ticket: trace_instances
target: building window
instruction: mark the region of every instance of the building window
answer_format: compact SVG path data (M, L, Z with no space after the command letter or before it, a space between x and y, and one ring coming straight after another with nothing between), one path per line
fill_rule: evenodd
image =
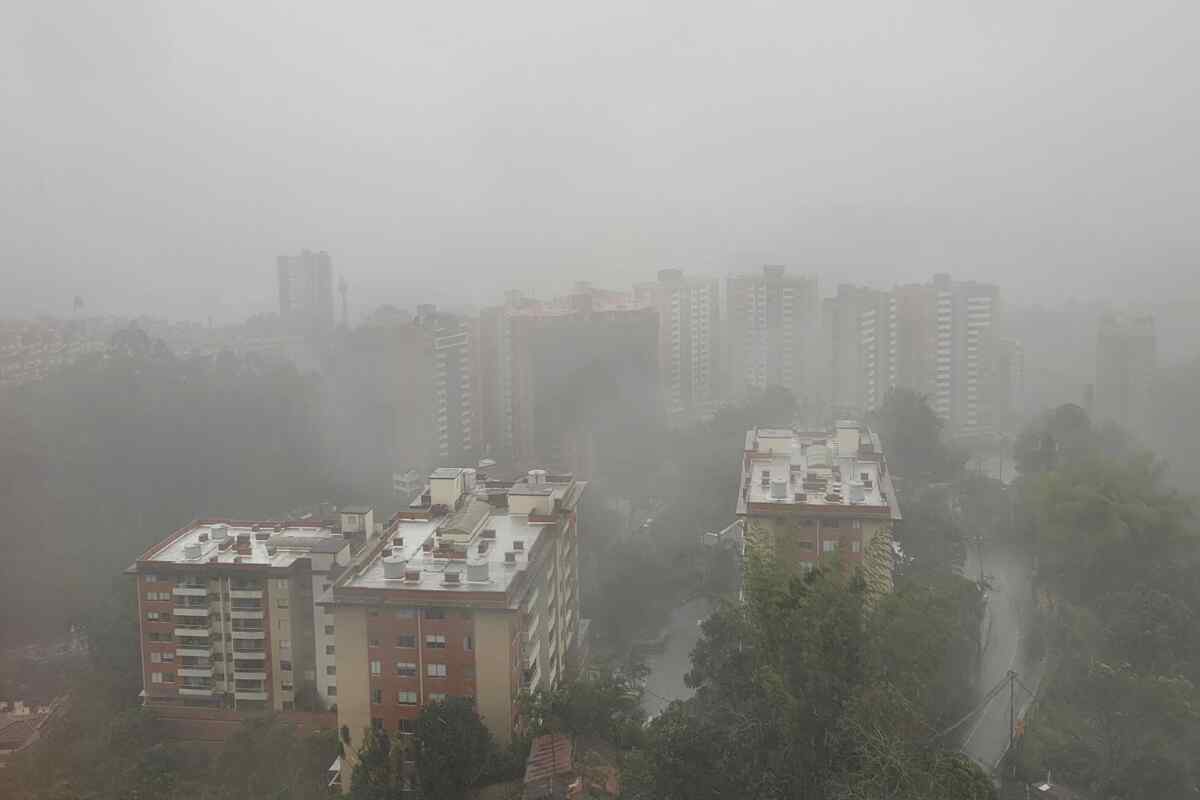
M280 660L280 667L281 671L286 671L290 672L293 670L292 663L286 660Z
M418 701L417 694L415 691L399 691L397 695L397 702L402 705L416 705Z
M158 601L158 592L146 592L145 599L148 601Z
M291 650L291 644L290 640L286 639L280 639L279 646L280 650Z
M840 521L835 519L833 520L827 520L823 523L823 527L834 529L840 528Z
M446 636L441 634L428 634L425 638L427 647L443 649L446 647Z
M851 542L851 553L860 553L862 548L861 542L857 540Z
M162 654L156 651L151 653L150 656L151 663L161 663L162 659Z
M150 611L146 613L146 621L158 621L160 618L160 613L156 611Z
M427 665L427 676L432 677L443 678L447 676L447 664L431 663Z
M161 654L161 661L164 663L171 663L175 661L175 654L170 652L165 652Z
M372 728L376 731L384 731L384 720L381 718L372 718L371 722Z
M430 693L429 698L431 702L445 702L447 698L447 693Z
M294 684L290 683L281 683L281 690L289 692L294 690Z
M475 678L475 667L472 665L468 665L463 667L463 676L465 679L472 680Z
M380 613L378 609L369 609L367 613L369 617L375 618L379 617Z
M144 575L143 581L147 583L157 583L161 579L155 574L148 573Z
M336 675L336 665L327 665L325 669L325 674L328 676L332 676Z
M416 617L416 609L411 607L407 607L403 608L395 609L395 617L399 619L410 619Z
M381 675L382 672L381 661L377 660L372 660L370 663L370 675L375 676Z
M464 639L463 647L465 651L473 651L473 638L471 635L467 635Z
M380 647L380 640L376 637L370 637L368 640L368 647Z
M331 685L326 688L326 692L327 696L337 696L337 688L335 685Z
M424 610L424 618L431 620L442 620L446 618L446 612L444 608L428 608Z
M324 631L326 635L335 635L335 626L331 625L324 625Z
M289 608L289 599L285 597L281 597L276 600L276 607L279 609L285 609Z
M400 719L398 723L398 732L401 734L410 735L416 733L416 720L410 719Z
M382 688L373 688L371 691L371 700L372 704L382 704Z
M286 712L293 711L295 710L295 705L294 701L283 701L282 706L282 710Z
M836 552L839 543L835 540L825 540L822 544L824 553L831 553Z
M327 655L335 655L335 645L326 645L325 651Z
M416 677L417 673L417 664L410 662L396 662L394 666L396 675L407 677Z
M403 648L416 648L416 634L399 634L396 639L396 647Z
M851 525L852 529L858 530L862 530L863 523L861 519L856 519L851 521Z
M798 549L805 551L811 551L815 550L815 543L810 540L798 540L797 545Z
M330 583L323 583L322 587L322 591L327 591L332 588L332 584Z
M175 672L163 672L162 675L162 679L164 683L172 684L175 683Z
M163 681L163 676L161 672L151 672L151 682L154 684L161 684Z

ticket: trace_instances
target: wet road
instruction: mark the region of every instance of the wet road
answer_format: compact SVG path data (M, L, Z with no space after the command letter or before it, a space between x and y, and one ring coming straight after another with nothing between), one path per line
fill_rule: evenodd
M979 700L1011 670L1017 672L1020 682L1036 692L1045 664L1027 657L1025 635L1028 630L1032 604L1030 568L1025 561L1003 551L989 550L985 543L983 552L984 572L991 584L984 621L984 646L979 683ZM1006 687L991 702L982 714L968 724L961 743L962 751L982 765L993 769L1004 755L1009 743L1010 693ZM963 575L973 580L979 579L979 563L977 546L971 543ZM1029 693L1017 685L1014 702L1016 718L1020 718L1031 700Z
M651 717L661 712L671 700L686 699L692 695L692 691L684 684L684 676L690 668L690 654L701 634L699 623L705 619L715 607L715 603L706 598L697 598L675 609L663 629L669 635L663 652L647 654L646 661L650 671L646 681L643 707Z

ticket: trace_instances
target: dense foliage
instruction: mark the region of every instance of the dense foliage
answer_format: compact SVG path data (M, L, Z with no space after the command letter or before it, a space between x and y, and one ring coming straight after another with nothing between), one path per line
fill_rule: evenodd
M1095 431L1077 409L1066 407L1038 421L1022 440L1035 443L1022 459L1020 532L1039 560L1038 585L1043 625L1054 669L1030 718L1019 756L1020 766L1031 779L1051 770L1059 779L1093 790L1099 797L1141 800L1193 797L1200 770L1196 754L1200 741L1200 619L1200 585L1195 578L1200 552L1190 502L1165 486L1162 467L1149 454L1137 451L1116 431Z
M976 649L980 604L978 588L950 575L937 582L903 582L870 613L862 581L833 571L816 571L803 578L788 577L770 564L751 562L745 605L727 605L705 622L687 681L698 690L693 700L674 703L648 726L646 746L629 756L626 781L630 797L639 798L909 798L991 798L990 780L963 758L941 749L932 739L941 724L961 711L970 698L969 677Z
M0 583L9 602L0 603L0 632L14 640L41 635L63 636L70 623L86 622L96 597L105 595L112 579L146 547L195 517L210 515L250 517L275 514L332 493L317 424L317 400L312 383L285 362L224 354L209 358L179 358L137 328L119 331L107 352L83 359L40 382L9 389L0 395L0 507L5 508L4 541L6 558L0 561ZM39 597L38 603L14 602L18 597ZM47 587L67 587L73 591L45 591Z

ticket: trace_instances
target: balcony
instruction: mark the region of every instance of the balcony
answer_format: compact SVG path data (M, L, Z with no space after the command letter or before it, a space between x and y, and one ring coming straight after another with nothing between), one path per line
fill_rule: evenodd
M230 613L230 618L234 620L262 620L264 617L264 613L261 609L255 610L242 610L235 608Z
M265 672L260 669L259 671L243 671L243 668L235 666L234 677L235 680L265 681L267 676Z
M212 696L212 688L181 687L177 690L180 695L187 696L208 697Z
M267 654L265 650L238 650L234 649L233 655L236 660L252 659L253 660L264 660Z
M181 645L176 648L177 655L181 657L186 657L209 658L211 654L211 648L207 647L200 647Z
M206 667L193 666L191 667L180 667L177 671L180 677L211 678L213 675L213 667L210 665Z
M207 605L190 607L186 606L176 606L173 610L176 617L202 617L206 618L210 615L210 611Z
M261 600L263 597L263 591L260 589L229 589L228 596L232 599L254 599Z
M245 701L264 701L268 700L269 694L265 691L235 690L235 699Z
M207 586L176 585L173 589L173 595L176 597L207 597L208 591Z
M233 640L263 640L265 637L265 631L261 630L232 630L232 636Z
M193 637L201 637L208 638L210 634L208 627L199 627L193 626L183 627L177 626L174 630L174 635L177 639Z

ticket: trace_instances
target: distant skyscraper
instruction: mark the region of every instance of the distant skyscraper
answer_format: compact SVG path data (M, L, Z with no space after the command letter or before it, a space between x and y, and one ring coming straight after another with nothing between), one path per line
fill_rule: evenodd
M486 310L481 316L483 394L487 399L483 439L492 453L522 466L541 464L567 469L584 477L590 473L597 452L620 434L651 424L659 410L658 339L658 314L629 295L581 287L568 297L545 303L511 294L504 307Z
M334 320L334 285L331 258L325 250L316 253L304 249L298 256L278 256L277 261L279 300L279 314L284 320L306 323L319 327L332 327Z
M728 377L734 397L742 397L749 391L765 389L769 386L781 386L790 390L798 400L823 400L826 391L819 378L822 370L817 365L821 330L818 284L816 276L787 276L783 266L763 266L761 274L730 276L727 281L728 359Z
M1101 422L1112 422L1128 430L1137 430L1147 425L1149 410L1149 391L1156 366L1156 339L1154 319L1150 314L1110 314L1105 315L1100 322L1097 344L1097 367L1094 397L1095 419Z
M1002 353L995 333L999 314L999 290L993 285L970 282L955 283L946 275L937 275L930 283L903 285L884 293L853 287L840 287L838 296L826 303L826 312L834 315L826 326L833 329L834 407L866 412L879 408L891 387L902 387L925 395L934 411L945 421L951 434L969 436L993 432L1002 425L1011 409L1013 369L1019 370L1019 354L1010 346ZM853 317L858 316L858 342L857 353L848 339ZM856 363L857 381L850 381L850 367L843 368L838 362ZM853 390L857 395L857 404L843 403ZM1010 370L1002 379L996 371Z
M638 285L635 290L638 300L657 311L659 316L658 339L658 357L663 401L669 423L684 423L713 413L719 400L720 334L719 283L717 279L686 279L680 269L659 270L657 282Z

